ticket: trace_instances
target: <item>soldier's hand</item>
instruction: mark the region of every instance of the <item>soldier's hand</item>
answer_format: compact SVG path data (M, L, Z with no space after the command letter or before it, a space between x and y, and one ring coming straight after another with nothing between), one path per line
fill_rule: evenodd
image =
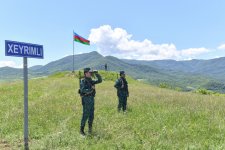
M92 89L95 89L95 86L93 84Z

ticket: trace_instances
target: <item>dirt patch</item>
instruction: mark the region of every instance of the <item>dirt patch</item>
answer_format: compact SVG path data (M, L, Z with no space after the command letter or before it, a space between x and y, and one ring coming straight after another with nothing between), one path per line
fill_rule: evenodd
M0 140L0 149L3 150L11 150L11 148L8 142L4 140Z

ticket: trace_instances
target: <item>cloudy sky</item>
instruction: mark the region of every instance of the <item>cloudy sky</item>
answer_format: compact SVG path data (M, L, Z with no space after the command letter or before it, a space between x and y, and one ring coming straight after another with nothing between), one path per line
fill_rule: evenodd
M144 60L172 59L177 60L204 59L211 59L225 56L225 1L221 0L214 1L208 0L185 0L187 1L173 0L168 1L162 0L146 0L130 1L126 0L122 1L117 0L109 1L98 0L94 1L80 1L72 0L56 1L50 0L46 1L42 0L36 0L32 1L26 0L17 1L9 0L1 0L0 5L0 66L22 67L22 58L17 58L5 56L5 40L9 40L39 44L44 45L44 59L28 59L29 66L46 64L50 62L72 54L73 50L72 36L73 30L77 33L90 40L92 45L88 46L75 43L75 54L97 51L104 56L110 55L122 58Z

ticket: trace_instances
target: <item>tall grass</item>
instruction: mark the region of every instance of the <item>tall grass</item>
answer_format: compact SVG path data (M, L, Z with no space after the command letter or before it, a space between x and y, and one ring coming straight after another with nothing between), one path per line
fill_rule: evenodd
M179 92L150 86L131 79L129 83L130 96L128 99L128 112L125 114L117 112L117 101L116 91L113 86L115 77L111 80L104 76L111 76L111 74L103 74L105 79L102 83L96 86L97 93L95 100L95 117L93 127L93 135L82 138L79 133L79 129L82 112L82 107L80 98L77 92L78 86L78 79L70 73L59 73L47 78L34 79L29 81L29 127L30 149L55 149L97 149L158 149L225 149L225 97L218 96ZM0 149L23 149L23 87L22 82L14 82L0 85Z

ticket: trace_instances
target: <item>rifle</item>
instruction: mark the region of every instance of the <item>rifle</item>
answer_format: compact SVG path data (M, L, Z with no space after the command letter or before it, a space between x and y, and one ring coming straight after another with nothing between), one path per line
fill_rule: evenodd
M78 85L79 89L78 90L78 94L82 93L81 92L80 90L81 78L81 72L79 70L78 77L78 81L79 79Z

